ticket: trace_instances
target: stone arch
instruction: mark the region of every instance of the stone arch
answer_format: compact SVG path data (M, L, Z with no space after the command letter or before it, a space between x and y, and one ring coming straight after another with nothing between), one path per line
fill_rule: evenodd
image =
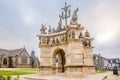
M6 54L2 54L1 56L2 64L7 65L8 61L7 55Z
M6 65L7 65L7 58L5 58L7 57L3 58L3 64Z
M53 64L54 70L53 68L54 72L55 73L60 73L65 72L65 65L66 61L65 52L63 49L59 48L58 48L54 50L53 55Z

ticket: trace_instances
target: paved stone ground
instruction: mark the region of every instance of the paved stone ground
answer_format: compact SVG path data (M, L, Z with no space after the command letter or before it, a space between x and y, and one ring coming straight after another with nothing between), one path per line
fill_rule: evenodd
M70 78L62 75L60 76L61 75L57 76L59 75L54 76L56 75L46 76L41 76L37 74L27 75L22 75L20 78L20 80L120 80L120 76L113 75L112 72L107 72L109 73L101 73L93 75L90 75L85 78Z

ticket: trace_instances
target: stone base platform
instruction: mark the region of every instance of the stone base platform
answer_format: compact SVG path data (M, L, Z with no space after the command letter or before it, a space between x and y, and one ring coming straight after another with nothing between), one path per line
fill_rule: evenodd
M88 75L87 77L83 78L72 78L64 76L63 72L61 75L61 73L59 74L46 76L41 76L38 74L26 75L20 76L20 80L104 80L104 79L109 73L96 74L92 75ZM105 78L105 80L106 80L106 79Z

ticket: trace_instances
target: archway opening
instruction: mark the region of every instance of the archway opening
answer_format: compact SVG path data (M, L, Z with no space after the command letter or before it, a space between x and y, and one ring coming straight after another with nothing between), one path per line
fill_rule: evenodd
M64 73L65 71L65 65L66 61L65 56L65 52L61 49L57 50L54 54L54 62L55 72L58 73Z

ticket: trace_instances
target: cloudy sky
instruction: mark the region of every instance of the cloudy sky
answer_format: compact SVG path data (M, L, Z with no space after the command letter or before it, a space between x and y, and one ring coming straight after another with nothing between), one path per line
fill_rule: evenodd
M95 48L94 49L94 53L99 53L103 56L111 58L114 57L112 58L120 57L120 10L120 0L0 0L0 48L7 49L12 49L21 48L25 46L29 53L34 49L38 57L40 52L38 46L39 41L36 35L40 33L40 27L41 24L45 24L49 25L49 24L53 27L57 26L58 21L59 17L57 16L61 13L61 9L64 5L64 2L66 2L71 5L71 11L72 11L78 7L79 9L78 16L79 14L79 23L83 25L91 34L92 37L94 37L94 41L93 44Z

